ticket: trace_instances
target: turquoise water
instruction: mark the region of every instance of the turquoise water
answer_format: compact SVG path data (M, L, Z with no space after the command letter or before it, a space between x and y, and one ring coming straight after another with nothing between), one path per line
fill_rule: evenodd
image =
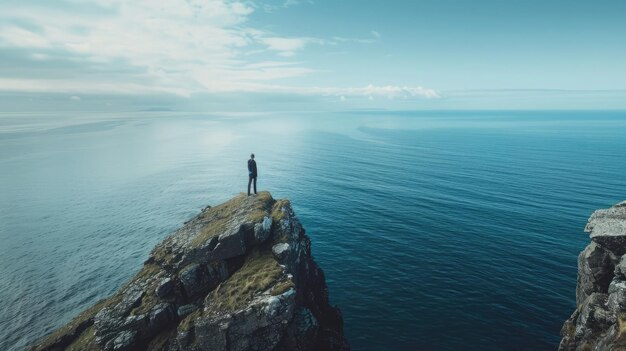
M0 120L0 350L18 350L66 322L81 310L113 292L139 268L153 246L206 205L219 203L246 189L246 161L250 152L257 154L260 190L270 190L276 198L290 198L313 243L313 254L326 273L332 301L343 309L347 334L354 350L555 350L560 326L573 310L577 255L589 240L582 230L591 211L626 199L626 112L363 112L341 113L282 113L255 115L214 115L171 113L126 113L114 115L1 115Z

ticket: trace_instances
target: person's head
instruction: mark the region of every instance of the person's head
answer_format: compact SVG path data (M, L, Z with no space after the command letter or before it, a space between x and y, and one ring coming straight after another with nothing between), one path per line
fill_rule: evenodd
M251 159L254 159L255 157L256 156L252 153L250 156Z

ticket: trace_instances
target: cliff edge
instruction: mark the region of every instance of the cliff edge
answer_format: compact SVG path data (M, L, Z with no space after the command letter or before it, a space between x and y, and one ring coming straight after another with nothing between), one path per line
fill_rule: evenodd
M558 350L626 350L626 200L608 209L596 210L589 219L585 231L590 233L591 242L580 254L578 258L578 272L576 294L576 309L572 315L564 324L561 331L562 340Z
M139 272L111 297L98 303L34 346L31 350L207 350L216 351L253 350L299 351L310 350L349 350L343 331L343 320L339 309L330 306L324 275L311 256L310 241L287 200L274 200L268 192L262 192L257 196L240 195L216 207L208 207L155 247Z

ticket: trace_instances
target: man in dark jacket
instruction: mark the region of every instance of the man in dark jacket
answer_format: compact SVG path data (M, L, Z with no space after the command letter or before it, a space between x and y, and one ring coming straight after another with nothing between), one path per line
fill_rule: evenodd
M255 160L254 161L255 155L253 154L252 153L248 162L249 179L248 186L248 197L250 194L250 188L252 181L254 184L254 193L256 196L257 192L256 186L257 176L257 166Z

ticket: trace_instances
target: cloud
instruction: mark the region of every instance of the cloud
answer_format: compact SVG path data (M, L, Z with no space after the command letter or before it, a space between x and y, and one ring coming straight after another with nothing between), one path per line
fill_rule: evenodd
M50 93L64 93L78 97L84 94L173 94L183 96L205 93L255 92L345 97L428 98L435 98L439 96L436 92L422 87L370 86L358 88L306 87L283 86L280 81L309 76L317 71L305 65L303 60L294 61L311 45L340 45L347 42L372 43L380 38L380 34L373 30L369 38L347 38L338 36L327 39L307 37L290 37L254 27L249 19L258 6L245 0L103 0L94 0L90 2L63 0L51 5L41 1L24 0L17 2L0 2L0 91ZM296 1L287 1L279 3L284 7L295 5Z
M418 86L414 87L404 86L393 86L389 85L385 86L376 86L371 84L364 87L350 88L313 88L310 92L324 95L328 95L348 97L368 97L366 98L383 97L389 99L406 99L419 98L434 99L441 98L440 94L435 90Z
M197 92L220 90L223 85L226 90L261 79L275 79L300 76L312 69L286 65L269 68L251 67L243 68L249 63L245 56L251 49L272 52L280 57L289 56L304 47L305 39L286 38L248 26L247 22L254 9L245 2L221 0L163 0L156 2L149 0L96 0L89 8L74 2L61 2L61 6L45 6L39 2L27 1L0 4L0 51L22 54L22 58L13 58L14 62L24 68L25 76L5 75L0 68L0 90L35 91L90 91L99 92L110 89L114 92L126 93L133 90L146 93L157 91L185 95ZM0 58L0 66L7 66L4 58ZM29 76L28 71L37 72L36 77Z
M298 38L291 38L269 37L260 38L261 42L267 45L270 50L278 51L280 56L293 56L295 51L302 49L306 43L306 39Z
M341 43L345 43L350 42L364 44L371 44L376 42L376 40L375 39L363 38L351 38L335 36L328 40L324 41L325 44L336 45L340 44Z
M363 87L349 87L345 88L339 87L297 87L261 84L250 84L245 91L250 92L261 91L269 93L288 94L295 94L313 96L331 96L339 98L342 102L350 97L355 98L365 98L370 99L379 98L383 98L391 100L398 99L406 100L413 99L438 99L442 97L436 90L417 86L413 87L405 86L393 86L389 85L385 86L368 85Z
M349 42L363 44L372 44L378 42L382 35L376 31L372 30L369 34L370 34L371 38L360 38L336 36L332 37L331 40L322 40L321 44L325 44L336 45L343 43Z
M43 36L28 30L15 26L9 26L4 28L0 34L0 37L5 45L17 47L36 48L46 48L50 47L50 43Z
M257 6L262 7L264 11L269 13L277 11L277 10L286 9L293 6L298 5L304 2L309 4L313 4L313 0L300 1L302 0L282 0L277 3L274 1L270 1L264 2Z
M72 96L71 95L70 100L75 101L79 101L82 99L78 96L74 95L75 96Z

